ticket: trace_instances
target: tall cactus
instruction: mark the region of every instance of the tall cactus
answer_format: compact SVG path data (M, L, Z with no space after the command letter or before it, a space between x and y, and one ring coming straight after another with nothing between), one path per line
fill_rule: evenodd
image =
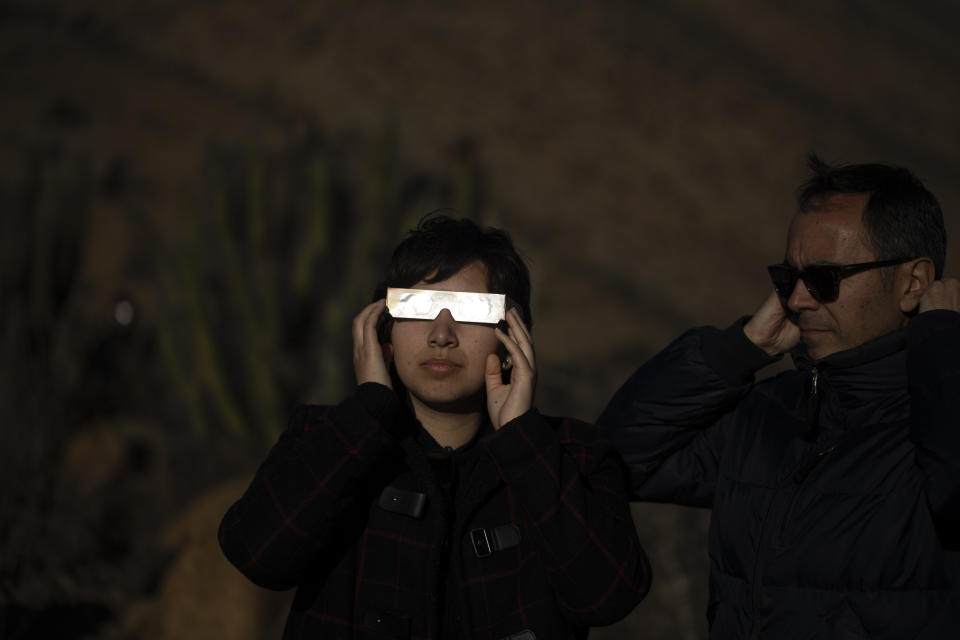
M205 170L188 186L183 208L176 212L180 243L168 245L154 264L161 293L154 318L162 353L184 416L198 434L218 429L262 443L273 441L291 404L303 400L333 402L346 393L353 380L350 358L350 322L369 297L382 265L402 233L431 209L459 201L469 207L458 214L477 217L477 182L469 177L476 170L472 160L450 168L454 178L406 168L399 150L397 127L388 125L371 140L346 138L321 145L319 136L307 136L304 142L272 149L231 145L209 148Z
M11 591L29 579L39 581L58 562L43 551L43 541L51 541L47 523L52 481L51 474L41 472L52 468L68 425L78 412L57 360L57 345L63 326L63 312L75 288L88 226L90 179L86 161L62 157L59 149L47 147L27 151L20 175L0 185L0 377L0 407L5 425L0 430L0 579L0 601L10 601Z

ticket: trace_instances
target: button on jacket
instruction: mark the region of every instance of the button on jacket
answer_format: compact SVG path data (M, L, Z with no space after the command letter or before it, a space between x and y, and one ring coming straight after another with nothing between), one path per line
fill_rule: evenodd
M612 400L599 422L619 447L630 470L634 498L713 508L709 538L711 595L708 615L713 639L766 638L779 640L832 638L933 639L960 638L960 326L960 313L942 310L918 314L905 329L815 362L797 354L798 368L753 384L754 371L773 360L746 339L740 322L726 331L707 328L691 330L637 371Z
M438 447L389 388L369 382L339 406L301 406L257 473L247 491L223 518L218 539L225 554L251 581L271 589L297 588L284 638L469 638L525 640L586 637L588 626L609 624L627 615L645 594L649 584L649 569L630 516L621 459L595 427L577 421L544 417L533 409L495 432L489 427L469 445L450 453Z

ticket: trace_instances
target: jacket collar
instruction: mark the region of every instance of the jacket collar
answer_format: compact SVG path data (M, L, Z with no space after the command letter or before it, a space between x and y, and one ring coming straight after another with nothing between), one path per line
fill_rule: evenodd
M836 353L817 361L812 360L802 347L792 354L797 368L810 374L817 384L816 393L820 396L818 425L826 429L856 427L909 418L906 364L906 329L900 329L848 350Z
M809 371L815 367L822 371L835 371L849 369L864 366L883 360L889 356L899 353L905 353L906 341L906 328L902 328L869 341L854 348L838 352L817 361L813 360L807 353L804 345L800 345L791 353L797 368Z

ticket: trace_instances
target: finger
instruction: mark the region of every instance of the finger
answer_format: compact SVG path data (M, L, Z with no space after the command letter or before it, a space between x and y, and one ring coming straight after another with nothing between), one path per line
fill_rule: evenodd
M510 392L510 385L503 384L499 357L492 353L487 355L485 366L486 407L489 418L493 427L498 430L502 426L500 413L501 408Z
M519 348L529 368L534 369L535 367L535 355L532 347L523 334L519 334L512 329L511 329L508 335L516 344Z
M374 325L374 331L373 338L376 343L375 328L375 323L380 313L385 305L385 301L381 299L365 306L354 319L352 325L352 329L354 345L357 350L361 350L370 343L368 326L372 318Z
M369 312L365 319L363 328L364 332L364 340L365 344L379 344L379 340L377 334L377 325L385 307L385 300L381 299L368 306L367 311Z
M524 352L516 341L498 328L495 331L495 335L505 347L513 364L514 371L531 371L532 367Z
M921 312L939 309L945 309L949 310L960 311L960 283L954 278L947 277L932 283L922 297L920 301L919 308Z
M363 343L363 327L366 309L366 306L361 312L356 315L352 323L352 336L355 355L362 349Z
M502 371L499 358L496 354L490 353L487 357L485 365L485 376L488 395L501 386L503 386Z
M515 309L510 310L514 313L508 314L509 337L519 346L531 368L533 368L535 363L535 353L532 342L532 338Z
M531 345L533 344L532 334L527 326L523 321L518 309L514 307L510 309L507 315L513 318L514 322L512 326L517 327L523 334Z
M755 314L766 319L775 321L780 318L784 317L788 314L788 310L786 306L786 300L781 297L776 290L772 290Z

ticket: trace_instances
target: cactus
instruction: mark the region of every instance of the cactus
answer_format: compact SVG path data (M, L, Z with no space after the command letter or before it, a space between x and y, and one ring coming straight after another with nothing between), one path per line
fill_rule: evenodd
M63 313L74 290L85 243L89 214L89 167L83 159L66 157L55 147L42 147L26 151L22 174L0 188L0 321L0 399L5 425L0 431L0 536L0 601L11 601L13 590L28 578L36 582L57 569L58 559L43 551L43 542L51 542L53 534L47 525L53 483L49 474L37 472L53 468L66 428L79 410L57 358L57 346L62 335Z
M336 402L348 391L353 379L350 355L350 322L367 301L391 249L405 231L438 203L460 202L469 208L458 214L476 217L477 187L475 163L471 158L452 168L454 179L405 168L396 127L388 124L371 142L345 135L321 145L319 136L307 136L303 142L277 148L211 144L203 170L185 189L184 205L175 213L181 236L163 248L153 266L160 291L153 316L163 359L182 416L199 436L218 430L262 444L273 442L291 405L303 400Z

